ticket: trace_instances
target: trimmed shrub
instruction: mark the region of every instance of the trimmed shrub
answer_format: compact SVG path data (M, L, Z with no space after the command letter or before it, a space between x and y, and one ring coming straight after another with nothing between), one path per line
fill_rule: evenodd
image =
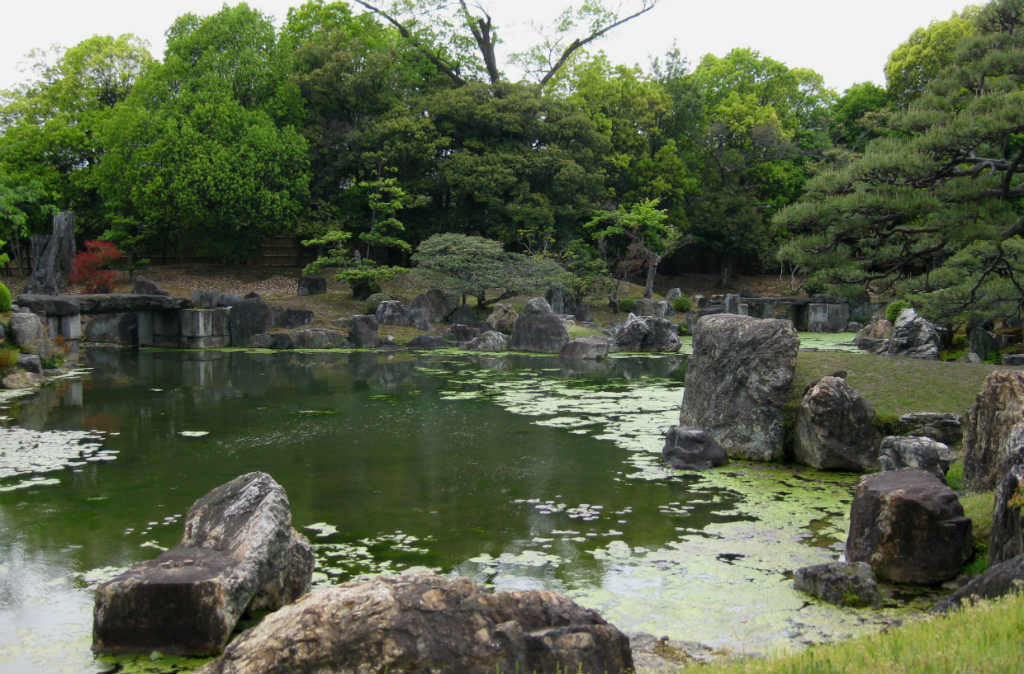
M0 372L7 370L13 367L19 360L21 353L19 349L0 346Z
M887 306L885 316L891 323L895 323L902 310L911 307L910 303L902 299L896 299Z
M8 312L11 310L12 302L11 294L9 288L4 283L0 282L0 313Z
M672 300L671 305L674 310L681 313L689 312L693 307L693 302L687 297L681 296Z
M633 309L635 303L635 299L630 298L628 299L618 299L618 308L620 312L631 312Z

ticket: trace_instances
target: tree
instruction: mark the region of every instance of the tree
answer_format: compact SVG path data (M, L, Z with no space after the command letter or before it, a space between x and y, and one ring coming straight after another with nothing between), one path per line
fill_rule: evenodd
M1020 181L1024 152L1024 72L1018 64L1024 41L1024 3L1019 0L993 0L975 16L975 30L960 40L950 65L942 69L913 106L890 117L888 134L871 142L862 158L838 170L826 171L812 179L802 200L779 213L776 220L800 235L780 250L780 257L809 269L817 282L830 284L835 291L912 295L915 304L936 320L954 321L971 316L1019 314L1024 304L1024 263L1020 236L1024 229L1024 182Z
M657 199L649 199L631 205L628 209L620 206L617 210L599 213L584 226L607 252L614 248L615 252L611 254L622 278L626 279L635 269L642 268L646 270L644 290L644 297L651 298L657 268L664 256L673 251L681 242L682 234L679 229L668 222L668 214L658 207Z
M863 152L867 144L873 137L880 124L879 115L890 101L886 90L871 82L856 83L848 88L832 107L829 130L832 142L856 152Z
M444 276L446 289L461 295L463 305L470 294L477 297L477 307L483 307L519 294L542 291L554 286L563 286L567 280L565 272L555 261L542 256L531 256L506 252L499 242L483 237L449 233L432 235L419 245L413 259L419 266ZM486 301L486 290L500 288L501 295Z
M495 86L504 79L497 56L498 32L489 13L480 3L474 3L475 14L464 0L394 0L390 9L386 11L364 0L354 0L366 9L381 17L393 26L458 87L474 80L484 80ZM558 73L580 49L599 39L612 30L652 10L658 0L642 0L636 11L624 17L607 8L603 0L587 0L577 7L566 9L556 23L559 35L544 41L518 58L520 63L532 63L542 87ZM578 36L568 41L567 35L574 32Z
M29 221L32 215L43 216L57 212L56 207L48 201L46 191L40 180L33 180L26 184L17 185L2 172L4 167L0 166L0 251L7 245L12 253L22 275L28 273L28 263L21 241L30 235ZM0 266L5 266L11 260L8 252L0 252Z
M974 32L974 23L971 18L977 11L977 7L967 7L960 13L954 13L949 20L932 22L927 28L917 28L909 37L891 53L885 67L888 95L898 106L905 107L922 94L927 84L937 76L941 70L955 63L954 54L961 39Z

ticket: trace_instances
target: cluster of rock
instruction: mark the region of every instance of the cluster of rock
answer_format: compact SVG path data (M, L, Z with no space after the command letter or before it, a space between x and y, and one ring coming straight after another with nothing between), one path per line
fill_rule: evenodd
M902 356L933 360L938 359L943 340L942 331L939 327L920 316L911 307L901 310L894 325L885 319L873 321L859 331L853 341L860 349L879 355Z
M775 318L789 321L800 331L832 333L850 330L859 325L850 321L852 311L849 302L843 299L819 295L807 298L799 297L747 297L731 293L708 297L701 295L694 296L695 306L687 317L691 333L699 319L705 316L725 313L742 315L754 318Z
M7 389L17 389L36 388L42 385L48 377L63 374L64 370L58 367L44 367L52 363L53 356L68 357L67 363L73 361L75 355L69 348L66 354L63 346L53 340L50 336L49 326L36 315L24 309L20 309L12 313L7 324L0 323L0 339L5 339L10 344L18 347L18 358L11 368L5 372L0 380L0 387Z
M412 571L398 577L375 578L309 591L315 561L308 541L292 528L290 508L283 488L265 473L248 473L210 491L190 508L179 545L99 586L95 596L92 650L98 653L148 653L155 650L169 654L217 657L199 671L211 674L283 670L295 674L329 671L375 671L404 672L583 671L628 672L634 669L629 639L600 615L550 591L491 592L466 578L442 577L428 571ZM241 616L254 610L271 611L258 625L228 643Z

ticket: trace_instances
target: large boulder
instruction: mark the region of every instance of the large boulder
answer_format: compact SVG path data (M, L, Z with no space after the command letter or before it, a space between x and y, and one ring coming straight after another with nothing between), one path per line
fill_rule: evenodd
M156 650L169 654L210 655L218 653L228 641L241 615L248 610L275 610L305 594L311 580L314 558L308 541L292 528L289 502L283 488L266 473L248 473L216 488L195 502L188 513L181 543L152 560L142 563L98 587L95 597L92 650L105 653L146 653Z
M893 331L893 324L886 319L879 319L871 322L857 332L853 340L855 345L859 348L869 352L878 354L886 352L888 345L888 340Z
M451 345L446 340L441 337L434 335L427 335L418 335L408 342L405 346L410 349L432 349L445 348Z
M448 317L459 305L457 297L437 289L433 289L414 298L407 309L414 319L418 318L428 323L436 323L445 321Z
M269 307L260 297L244 299L232 303L228 322L232 345L238 347L247 347L254 336L268 331L271 326L272 315Z
M989 565L996 564L1024 554L1024 522L1022 522L1022 507L1024 507L1024 450L1017 449L995 491L992 525L989 543Z
M334 330L310 328L306 329L298 330L292 333L291 337L295 348L300 349L324 349L341 348L346 345L346 339L344 334L339 331Z
M560 354L562 358L570 360L602 360L608 357L610 349L609 341L606 337L593 336L573 339L566 343Z
M645 298L639 298L634 301L632 309L632 313L641 316L648 317L650 316L663 318L668 314L669 307L667 302Z
M1006 460L1016 449L1024 445L1024 373L1016 370L995 370L988 375L967 414L964 436L964 481L967 488L976 491L993 490L1005 473L1007 466Z
M938 613L959 607L965 602L969 603L975 599L992 599L1013 593L1019 593L1024 585L1024 555L1018 555L1007 560L989 566L985 572L975 578L946 598L937 603L932 611Z
M878 460L882 471L891 471L906 468L918 468L931 473L943 481L951 463L956 460L956 454L945 444L924 436L885 436L879 445Z
M554 593L541 590L490 592L467 578L447 578L427 573L408 573L400 576L371 578L312 591L293 605L265 617L260 624L237 637L220 657L199 670L200 674L239 674L253 672L286 672L293 674L332 672L389 672L393 674L432 672L488 673L493 672L629 672L634 668L628 638L596 613Z
M963 436L963 419L959 414L928 412L906 413L898 418L907 435L925 436L942 443L951 446L959 444Z
M864 476L859 481L851 507L850 526L846 546L846 559L850 562L868 562L879 579L900 583L935 584L956 577L972 552L971 522L964 514L955 492L934 475L924 470L909 468Z
M486 322L491 329L505 334L510 335L514 329L515 323L519 315L509 304L499 303L494 308L489 316L487 317Z
M703 428L725 448L730 457L764 461L783 459L783 406L788 399L796 366L799 338L790 321L777 319L757 319L739 315L719 314L702 317L698 322L693 340L693 354L689 360L679 425Z
M5 389L26 389L39 388L45 381L44 377L40 374L21 369L16 369L3 375L0 385Z
M26 294L58 295L68 287L68 278L72 270L76 249L74 234L75 224L74 212L62 211L53 216L52 231L49 236L32 237L32 272L23 291Z
M677 352L681 345L677 327L667 319L654 316L640 316L630 313L625 322L614 330L614 339L617 350L629 352Z
M863 562L846 563L842 562L831 562L796 569L794 573L794 588L832 604L857 607L870 606L880 606L882 599L875 578L870 566Z
M279 307L276 306L271 308L271 323L272 327L287 329L299 328L312 323L315 317L313 311L303 309Z
M934 360L938 359L941 343L941 337L935 325L918 315L914 309L906 308L901 311L895 323L885 351L886 355L903 356Z
M26 312L16 312L11 314L9 324L10 331L14 341L24 353L36 354L43 358L48 358L53 354L54 348L47 327L37 314Z
M474 325L469 325L461 323L454 323L446 329L442 336L445 340L452 342L461 346L467 344L481 335L484 331L481 327Z
M509 349L515 351L545 353L559 353L569 340L568 329L560 316L551 311L551 307L544 298L537 297L529 300L515 323L509 343Z
M354 348L375 348L380 345L380 339L378 331L378 324L374 315L356 315L349 318L347 322L349 331L348 335L348 339Z
M482 333L468 343L466 347L469 351L488 352L502 352L507 351L507 338L503 333L491 330Z
M797 461L821 470L837 470L865 472L878 470L878 436L873 424L874 410L842 377L826 376L807 388L797 413L796 426L795 454Z
M385 300L378 304L375 314L378 325L409 326L413 326L413 318L406 310L403 304L397 300Z
M690 470L702 470L727 464L729 460L724 448L702 429L675 426L671 426L666 435L665 443L662 450L662 458L671 468Z

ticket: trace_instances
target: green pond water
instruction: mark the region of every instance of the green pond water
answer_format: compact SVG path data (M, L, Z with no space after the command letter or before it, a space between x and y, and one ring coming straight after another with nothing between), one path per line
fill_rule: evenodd
M318 556L314 584L334 584L365 574L395 573L415 565L468 576L501 589L551 588L597 610L626 632L648 632L745 653L835 639L885 624L898 609L844 610L812 601L791 588L790 569L840 557L855 476L738 462L701 474L665 469L660 462L661 435L678 418L685 356L627 357L572 367L555 357L487 357L453 353L164 352L90 349L83 358L87 373L48 385L35 395L0 401L0 671L101 671L113 662L90 655L92 590L100 581L177 543L190 503L211 489L249 470L267 471L287 489L295 527L308 536ZM119 661L126 671L179 669L183 663L147 658Z

